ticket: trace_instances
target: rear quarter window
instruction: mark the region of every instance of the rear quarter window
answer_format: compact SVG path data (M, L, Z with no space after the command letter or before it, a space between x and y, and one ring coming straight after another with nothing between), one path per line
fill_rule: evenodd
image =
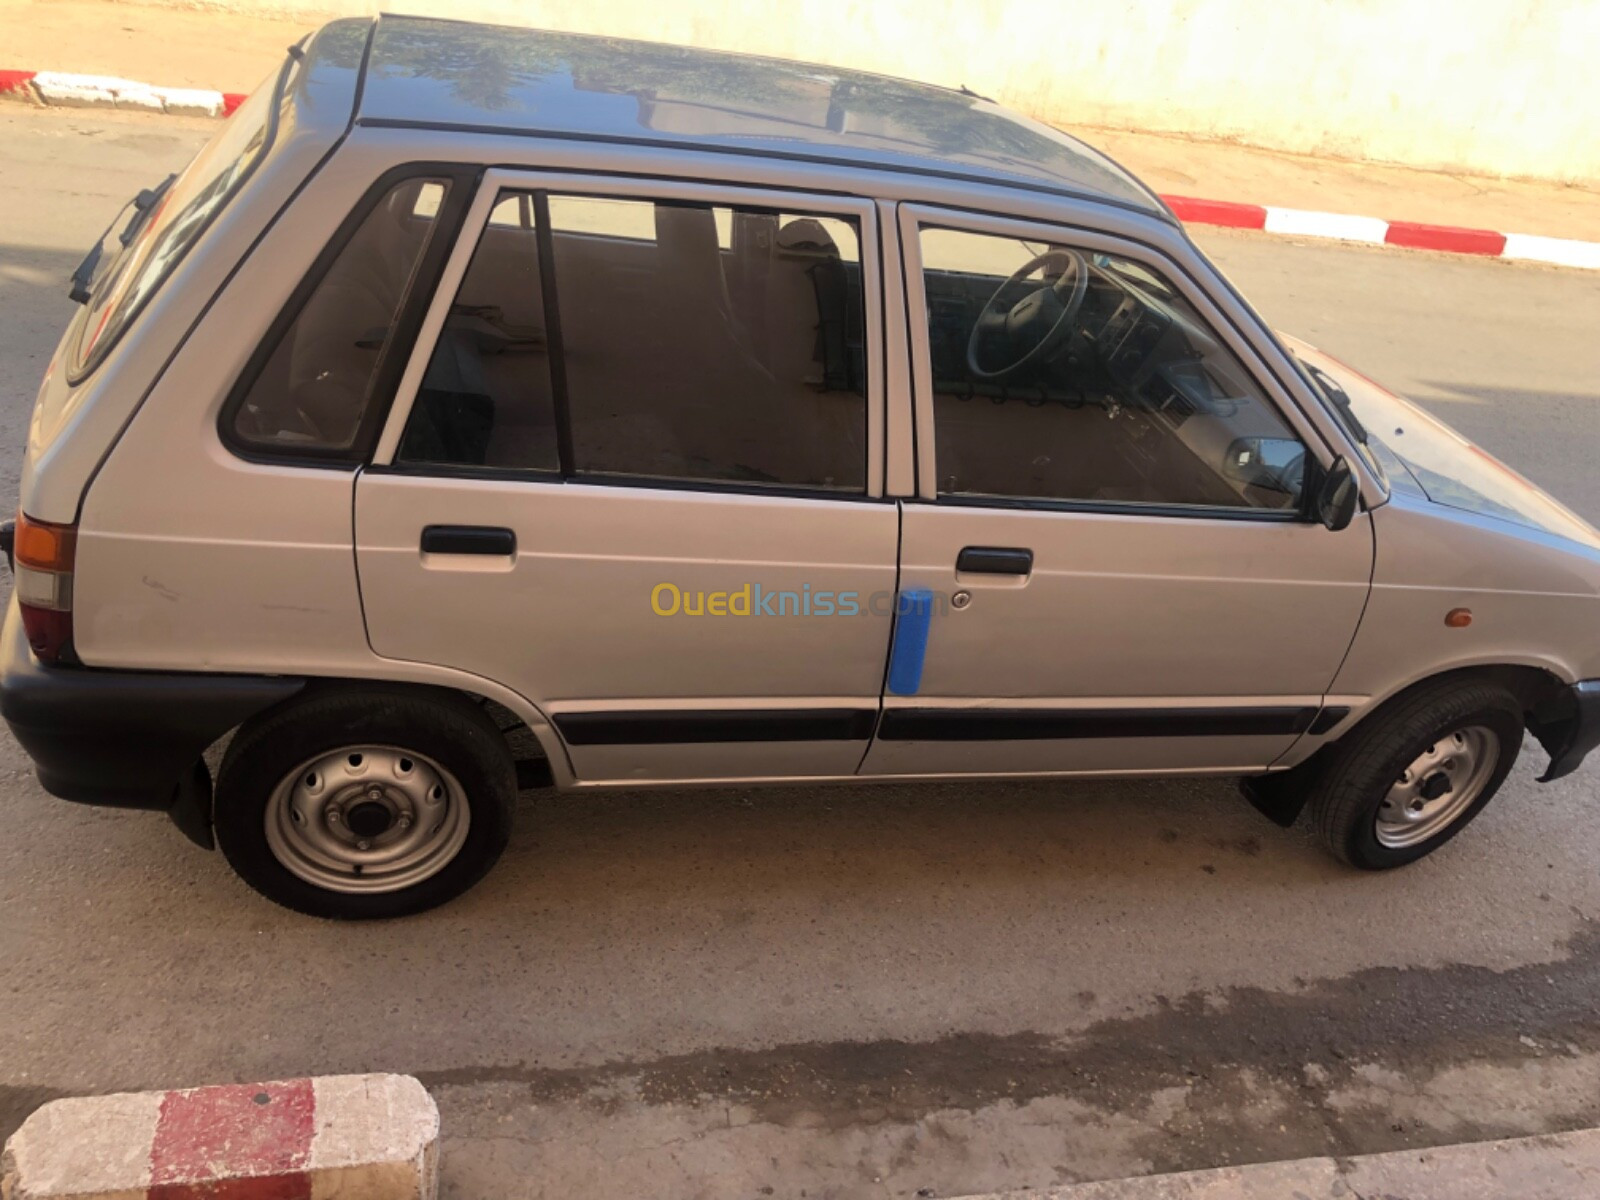
M453 181L448 177L418 174L391 185L379 184L358 206L308 276L302 295L291 299L275 331L270 331L222 415L222 435L236 452L276 459L317 459L343 463L364 457L359 435L372 432L380 407L373 404L384 362L402 363L413 332L396 334L412 291L427 292L417 281L423 259L436 238ZM411 323L420 320L421 303L411 304ZM386 350L398 341L398 357L386 358Z

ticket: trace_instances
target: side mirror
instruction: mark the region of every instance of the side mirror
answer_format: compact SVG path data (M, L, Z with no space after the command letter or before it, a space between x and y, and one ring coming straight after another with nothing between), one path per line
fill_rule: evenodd
M1299 497L1303 486L1306 452L1301 442L1294 438L1245 437L1234 440L1227 449L1222 472L1228 479L1245 485Z
M1325 527L1332 531L1339 531L1349 526L1355 515L1359 500L1359 490L1356 477L1347 460L1341 455L1329 468L1321 480L1314 501L1313 512Z

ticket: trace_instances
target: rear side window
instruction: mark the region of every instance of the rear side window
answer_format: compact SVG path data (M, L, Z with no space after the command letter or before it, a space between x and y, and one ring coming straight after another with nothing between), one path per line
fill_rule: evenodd
M402 462L498 467L556 471L559 466L549 352L532 202L527 194L510 194L499 197L440 333L415 400L397 456Z
M860 231L851 219L711 204L507 192L499 197L437 344L397 455L399 462L550 471L581 479L712 483L858 494L866 489L867 403Z
M444 178L410 178L398 184L380 197L334 258L250 382L241 402L233 406L229 432L237 445L273 454L338 453L354 446L371 401L375 377L412 280L439 223L438 215L450 184Z

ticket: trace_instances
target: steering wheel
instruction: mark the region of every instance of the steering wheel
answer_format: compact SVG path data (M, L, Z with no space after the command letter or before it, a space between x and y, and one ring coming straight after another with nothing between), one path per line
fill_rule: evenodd
M1069 248L1054 248L1032 259L1001 284L985 304L971 330L966 355L968 370L975 378L1000 381L1045 358L1073 331L1073 322L1084 302L1090 269L1083 255ZM1000 305L1001 298L1010 288L1054 261L1065 265L1055 282L1044 284L1007 309ZM997 340L1026 348L1002 366L985 365L985 348Z

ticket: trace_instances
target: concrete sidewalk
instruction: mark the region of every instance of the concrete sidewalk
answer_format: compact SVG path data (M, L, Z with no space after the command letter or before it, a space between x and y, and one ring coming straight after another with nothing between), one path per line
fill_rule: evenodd
M1229 144L1083 127L1068 130L1110 153L1160 193L1295 208L1594 241L1600 240L1600 192L1532 182L1449 175L1378 164L1309 158ZM163 85L239 92L252 90L281 60L286 46L314 27L315 22L266 20L214 12L181 10L99 0L0 0L0 28L6 29L0 68L107 74Z
M1409 1200L1573 1200L1600 1195L1600 1130L1592 1129L1563 1134L1464 1144L1338 1159L1323 1157L1090 1183L1040 1191L1012 1192L967 1197L962 1200L1292 1200L1349 1200L1365 1196Z

